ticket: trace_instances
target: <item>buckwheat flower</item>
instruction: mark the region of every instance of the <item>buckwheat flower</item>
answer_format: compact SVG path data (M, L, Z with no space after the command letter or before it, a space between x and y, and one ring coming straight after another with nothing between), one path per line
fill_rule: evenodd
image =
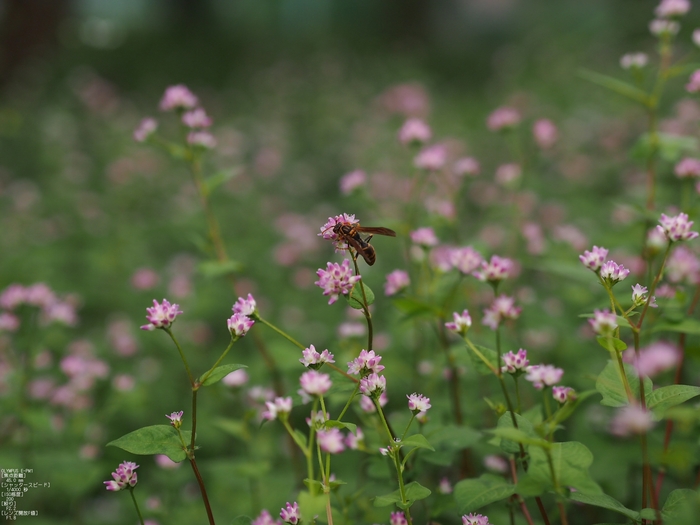
M192 146L199 147L206 149L212 149L216 146L217 142L215 138L212 134L207 131L193 131L187 134L187 143Z
M8 310L12 310L26 301L27 294L26 292L26 288L20 284L14 283L5 288L0 295L0 307Z
M462 516L462 525L491 525L488 519L488 517L480 514L471 514Z
M437 490L440 494L450 494L453 492L453 488L448 478L447 477L443 477L440 481Z
M516 354L510 351L506 354L503 354L502 357L504 364L501 369L503 373L509 373L514 374L520 371L524 371L529 365L529 361L527 358L527 350L520 348Z
M652 35L660 37L666 37L675 35L679 32L680 28L680 24L675 21L660 19L654 19L649 24L649 29Z
M170 421L172 426L176 428L176 429L181 427L182 423L182 417L184 413L183 411L178 411L180 412L174 412L169 415L166 414L165 418L166 417L171 420Z
M192 110L187 112L182 115L182 121L188 128L198 129L210 127L212 123L212 119L208 116L203 108L196 108Z
M317 437L320 449L324 452L332 454L337 454L345 450L344 436L338 428L331 428L329 429L322 429L317 432Z
M453 171L455 174L460 176L465 175L475 176L479 174L481 170L480 164L477 160L472 157L465 157L459 159L454 163L453 167Z
M594 332L601 336L612 335L614 331L618 328L617 318L615 314L606 309L604 310L594 310L594 317L588 320Z
M390 452L389 448L384 447L380 447L379 450L380 454L384 456L389 456L390 454Z
M232 312L240 314L251 317L256 311L257 306L254 297L249 293L246 299L239 297L232 307Z
M148 117L143 119L133 133L133 139L137 142L144 142L157 130L158 124L156 120L150 117Z
M700 177L700 159L688 157L685 157L675 165L674 170L675 175L680 178L685 178Z
M665 234L654 227L649 230L647 234L646 243L646 247L648 251L651 256L655 255L666 248L668 244L668 240Z
M645 433L653 427L655 423L652 414L637 404L624 406L617 411L611 423L610 429L612 434L623 437L635 434L637 435Z
M270 513L266 510L262 510L258 517L251 521L251 525L281 525L283 521L273 519Z
M694 44L698 47L700 47L700 29L695 29L692 34L692 40Z
M25 288L25 302L31 305L44 308L49 307L58 301L58 299L55 294L47 284L39 282L41 283L35 283Z
M452 248L450 251L450 262L453 268L454 268L464 275L470 274L479 268L484 259L479 252L470 246L466 247Z
M163 299L162 303L158 303L154 298L152 307L147 308L148 315L146 317L149 322L149 324L139 327L143 330L151 331L160 328L166 328L170 327L178 315L182 314L183 312L179 310L179 305L170 303L165 299Z
M562 368L557 368L552 365L546 365L543 364L539 365L534 365L526 368L527 373L525 377L526 380L532 382L534 387L539 390L544 388L546 386L551 386L559 382L564 372Z
M106 489L110 491L119 491L128 488L133 488L137 483L137 474L134 470L140 467L133 462L125 461L120 464L112 474L113 480L102 482L106 485Z
M499 295L494 301L490 307L484 310L484 316L482 319L482 324L489 327L493 330L497 330L498 326L506 319L517 319L522 311L521 307L516 307L514 298L506 295Z
M350 226L359 224L359 222L354 215L344 213L333 217L329 217L327 222L320 228L321 232L317 235L322 237L323 239L330 240L334 242L336 252L342 252L348 249L347 244L343 241L342 237L338 236L334 231L335 226L338 224L346 224Z
M355 170L342 176L339 184L341 193L344 195L350 195L355 189L366 185L367 179L366 173L362 170Z
M655 15L660 18L668 18L681 16L687 13L690 9L691 5L689 0L662 0L655 10Z
M338 337L342 338L363 337L366 332L366 327L364 324L356 322L344 322L339 325L337 331Z
M411 232L410 233L411 240L413 243L426 248L430 247L435 246L439 243L439 241L432 228L428 227L423 227L418 229Z
M323 295L330 295L328 303L330 305L337 301L339 295L346 295L350 293L354 285L361 279L361 275L353 275L349 259L344 259L342 264L328 262L325 270L319 268L316 272L320 279L313 283L323 289Z
M299 360L305 367L317 370L325 363L334 363L334 356L326 348L322 353L318 353L313 345L311 345L302 351L302 358Z
M224 385L231 387L239 387L244 385L248 382L249 378L247 373L244 369L240 369L232 372L228 374L221 380Z
M345 439L345 443L349 449L358 450L364 441L364 434L360 427L356 427L354 435L351 431L348 433ZM360 399L367 399L369 398L363 397Z
M398 511L394 512L391 512L390 519L390 525L408 525L408 522L405 516L404 512Z
M405 271L397 269L386 276L386 281L384 285L385 296L391 296L396 294L407 288L410 284L410 279L408 273Z
M583 254L579 256L580 261L588 268L595 272L597 272L602 266L608 253L608 250L602 247L593 246L591 251L586 250Z
M559 386L554 386L552 389L552 395L555 400L562 404L569 400L573 400L576 399L575 391L571 387Z
M610 286L612 286L624 279L629 275L630 271L631 270L625 269L623 265L618 265L614 260L609 260L602 265L600 269L600 277Z
M445 323L445 327L449 330L461 335L465 335L471 326L472 324L472 320L468 310L464 309L462 314L453 311L453 321Z
M499 107L488 116L486 124L489 130L494 131L508 130L517 126L521 120L521 115L516 109L509 107Z
M505 188L513 188L515 183L522 177L522 169L519 164L515 163L500 164L496 169L494 179L496 183Z
M510 277L513 270L514 265L512 260L495 255L494 254L488 262L484 261L481 262L480 269L472 272L472 275L481 281L492 283L496 283L502 280Z
M0 312L0 332L16 332L20 325L20 321L18 317L8 312Z
M426 397L421 394L414 393L410 395L407 395L408 401L408 408L413 412L425 412L431 408L430 399Z
M551 148L558 140L558 130L555 124L550 119L538 119L533 125L532 131L535 141L540 148L545 149Z
M380 364L382 357L378 355L372 350L369 351L362 349L358 357L352 361L348 363L348 373L358 375L365 376L371 372L377 374L386 368Z
M297 502L291 504L287 501L286 507L281 509L280 517L284 522L293 525L295 525L302 519Z
M431 139L432 135L431 129L422 119L416 118L409 118L403 125L399 131L398 134L399 141L403 144L420 143L426 143Z
M441 273L446 273L452 269L452 247L446 246L436 246L429 251L429 263L431 268ZM419 254L415 261L421 260L425 252L416 246L411 248L418 250Z
M690 93L696 93L700 92L700 70L695 70L691 75L688 82L685 86L686 91Z
M677 283L686 282L690 284L697 284L700 280L700 261L696 255L686 246L682 245L677 245L671 252L668 258L665 269L665 276L667 280L673 283Z
M372 413L376 412L376 407L370 398L364 396L360 396L359 403L361 409L366 413ZM379 398L379 406L384 407L388 402L388 397L386 392L382 392Z
M175 109L191 109L198 105L198 98L183 84L179 84L167 88L160 102L160 110L167 111Z
M329 375L318 372L314 370L309 370L301 375L300 380L300 384L303 391L312 396L322 396L328 392L332 385L332 382Z
M276 397L273 402L269 401L265 402L267 410L262 413L262 419L273 420L280 416L281 419L285 419L287 414L291 412L293 403L291 397Z
M486 469L493 471L493 472L504 473L508 472L509 468L509 465L507 460L500 456L494 455L489 455L484 458L483 463Z
M435 144L422 149L414 159L414 164L417 168L434 171L441 169L445 165L447 158L447 150L445 146L441 144Z
M682 354L676 346L668 342L662 341L658 341L640 350L637 355L632 348L623 354L623 360L633 364L639 376L653 377L668 370L676 368L682 359Z
M668 239L672 242L684 240L690 240L699 236L698 232L690 231L694 221L688 221L688 214L680 213L679 215L670 217L662 213L659 221L661 225L656 227L665 234Z
M306 422L309 427L318 429L322 427L330 418L330 414L320 410L319 411L311 413L310 417L305 419Z
M643 68L647 65L648 61L648 56L644 53L629 53L622 56L620 60L620 64L622 68L626 70L635 69L639 69Z
M638 283L632 287L632 302L634 307L642 306L646 303L648 290L647 288ZM652 307L658 307L655 301L655 297L652 297L649 306Z
M360 392L366 396L374 398L378 398L382 392L386 390L386 380L384 376L380 376L374 372L360 379Z
M228 329L232 336L232 337L239 338L245 336L249 330L255 323L255 321L245 315L238 313L234 313L227 321Z

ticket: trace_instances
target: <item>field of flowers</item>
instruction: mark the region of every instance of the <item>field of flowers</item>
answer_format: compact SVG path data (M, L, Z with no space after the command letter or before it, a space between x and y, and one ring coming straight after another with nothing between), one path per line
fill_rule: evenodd
M630 10L631 2L602 2L585 12L571 2L550 11L547 2L506 8L497 32L474 31L473 43L488 48L490 36L499 41L489 64L475 52L460 70L445 49L433 63L401 49L371 55L351 49L267 51L235 66L172 42L184 58L182 73L156 58L167 47L156 38L110 50L68 46L49 63L32 64L5 88L0 104L0 455L3 519L36 525L187 524L580 524L632 523L694 525L699 514L700 260L697 219L700 188L700 16L688 0L663 0ZM552 23L530 32L523 27L548 12ZM482 6L484 19L496 25L499 15Z

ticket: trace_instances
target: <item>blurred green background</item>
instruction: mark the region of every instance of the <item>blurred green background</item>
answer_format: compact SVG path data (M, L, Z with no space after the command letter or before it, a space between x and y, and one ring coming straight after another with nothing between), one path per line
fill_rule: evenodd
M184 83L194 91L212 118L219 145L207 158L206 172L233 174L212 198L231 257L240 264L239 294L254 292L262 314L305 343L332 350L341 364L355 356L363 340L337 340L336 326L349 317L343 305L328 306L313 282L333 251L314 237L328 216L356 212L363 224L389 226L406 238L400 199L391 197L396 179L410 172L412 154L396 142L396 131L410 113L426 118L438 139L481 161L483 179L512 157L503 139L486 130L485 119L498 105L516 105L528 121L545 116L557 124L562 138L555 151L528 168L539 176L529 181L533 216L557 215L559 223L575 226L590 243L577 248L548 231L548 250L537 256L508 248L489 227L504 219L502 201L479 202L486 188L479 180L460 194L454 219L420 214L421 224L433 226L446 244L475 244L485 255L495 252L519 259L523 269L516 288L527 307L517 332L508 336L507 349L528 345L537 357L567 368L567 383L585 391L604 365L606 355L582 353L596 343L579 336L579 314L605 305L602 291L577 264L577 253L595 243L634 255L644 232L641 221L627 221L630 205L644 202L636 164L626 152L646 126L642 110L580 78L581 67L619 76L619 57L629 51L655 52L647 27L656 2L635 0L246 0L76 1L6 0L0 3L2 38L0 110L0 284L45 282L60 294L74 294L80 320L76 327L56 327L1 338L0 353L0 466L34 468L34 478L52 482L52 488L27 495L26 507L41 511L33 525L136 523L127 495L106 493L102 483L123 459L140 462L138 494L150 518L169 524L204 523L203 508L187 464L172 472L157 466L151 457L133 457L104 444L140 426L165 423L164 414L189 407L189 393L180 362L164 334L138 331L153 298L167 297L186 311L175 326L198 372L211 365L228 341L225 323L236 297L220 278L206 274L206 225L186 168L160 152L133 142L132 131L145 115L159 118L163 135L177 136L174 117L160 114L156 106L166 85ZM227 361L247 364L250 381L245 388L213 387L201 395L200 459L218 521L228 523L238 514L256 515L265 506L274 514L300 487L300 477L288 466L299 463L276 422L259 428L247 391L252 385L271 386L271 378L248 337L237 344ZM431 328L407 324L380 292L386 272L405 267L401 240L376 239L379 263L363 274L378 295L375 317L394 374L404 378L389 387L398 411L406 393L444 388ZM78 411L24 396L10 356L49 353L50 363L32 374L65 383L59 362L78 341L109 366L109 375L90 388L88 406ZM596 455L594 477L610 494L635 506L637 451L622 447L605 434L601 407L594 407L558 437L586 442ZM464 359L468 426L481 430L495 423L481 398L492 394ZM355 482L393 487L380 460L349 451L337 464ZM299 370L297 350L257 325L282 372L288 394L295 392ZM342 196L337 187L341 176L357 168L374 175L373 195ZM676 105L684 89L681 81L671 84L661 112L680 121L697 107ZM440 461L418 465L429 477L459 479L447 450ZM680 185L671 175L672 161L661 163L661 201L676 203ZM484 291L472 283L454 300L454 309L476 308ZM684 19L677 54L692 53L689 33L700 21L697 9ZM133 286L133 275L142 267L156 271L158 283L147 291ZM433 504L441 523L460 522L450 498ZM614 518L589 508L570 523L591 523ZM408 90L415 102L414 111L394 106L397 90ZM678 487L688 482L690 461L686 455L678 464ZM496 448L465 438L481 458ZM431 359L435 368L426 376L416 375L417 364ZM386 522L389 515L368 507L365 519ZM117 388L120 374L135 379L131 388ZM491 343L489 331L475 327L485 343ZM294 420L304 426L302 408ZM492 514L506 520L504 509Z

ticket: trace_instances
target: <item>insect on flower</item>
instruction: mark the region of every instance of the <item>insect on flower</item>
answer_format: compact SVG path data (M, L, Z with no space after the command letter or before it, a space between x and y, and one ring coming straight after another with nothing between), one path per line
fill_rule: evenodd
M354 223L340 220L336 220L335 224L323 231L332 230L337 240L345 243L363 257L366 263L371 267L376 261L376 252L370 241L375 234L393 237L396 237L396 232L388 228L382 227L361 227L358 221ZM366 238L362 239L361 232L369 234Z

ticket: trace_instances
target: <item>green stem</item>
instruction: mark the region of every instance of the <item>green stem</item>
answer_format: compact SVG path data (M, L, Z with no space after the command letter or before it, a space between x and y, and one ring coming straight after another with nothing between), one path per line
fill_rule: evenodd
M188 363L184 353L179 343L173 333L169 326L162 329L169 335L171 339L174 343L179 353L186 370L191 386L195 386L195 381Z
M136 510L139 520L141 525L144 525L144 520L141 513L136 499L134 493L134 487L129 486L129 491Z
M205 382L210 376L214 370L221 362L225 357L231 349L233 345L239 338L233 335L227 347L218 359L214 364L209 371L204 374L199 382L200 385L205 383Z
M210 525L215 525L214 519L210 504L205 487L204 482L197 466L196 460L193 457L189 460L196 478L199 485L205 507Z
M306 348L306 347L291 336L274 325L258 315L256 319L274 331L279 335L286 339L296 346L303 350Z

